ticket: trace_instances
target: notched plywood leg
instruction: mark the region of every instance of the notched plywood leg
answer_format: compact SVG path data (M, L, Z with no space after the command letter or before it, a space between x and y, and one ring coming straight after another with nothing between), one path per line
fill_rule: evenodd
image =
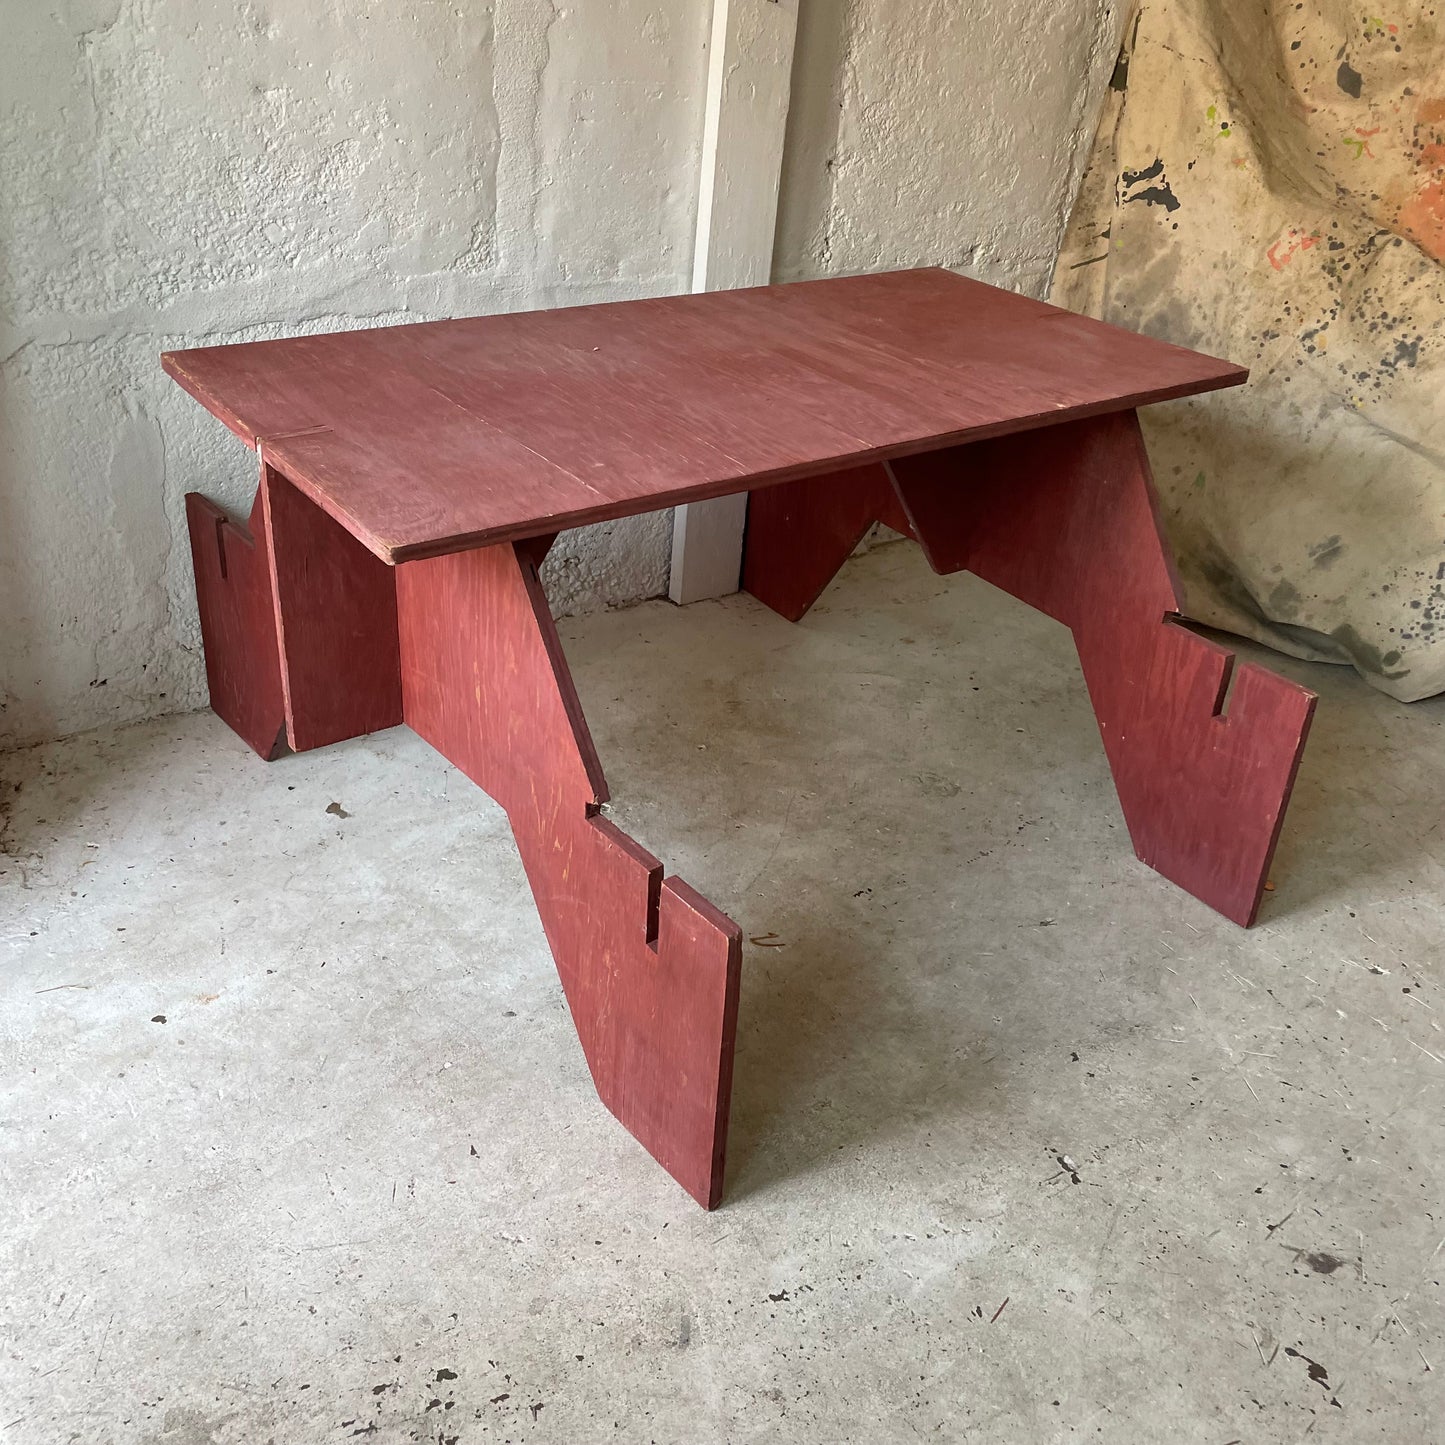
M1083 420L896 461L889 466L904 509L935 571L971 571L1070 626L1135 850L1142 860L1229 918L1247 927L1255 917L1315 705L1313 693L1252 663L1236 667L1231 652L1177 625L1179 589L1157 519L1147 456L1133 412Z
M394 572L265 462L248 526L239 523L198 493L187 495L187 511L212 708L264 758L276 758L286 740L298 752L397 725L402 718Z
M396 572L405 721L497 801L508 815L594 1082L605 1105L705 1208L719 1203L723 1181L740 968L740 930L687 884L663 876L661 864L600 813L607 791L536 571L546 544L504 544L400 565Z
M744 571L744 588L790 620L803 617L873 522L882 521L919 541L936 572L971 571L1070 626L1133 843L1139 858L1237 923L1249 925L1258 907L1315 704L1310 692L1254 664L1235 665L1232 653L1178 625L1179 589L1157 520L1147 458L1134 413L1120 413L1063 424L759 490L750 500Z
M259 495L247 527L198 493L185 497L211 708L263 759L273 760L283 748L285 713L268 552Z
M1313 714L1315 695L1254 663L1241 663L1226 649L1185 629L1172 614L1153 628L1112 631L1083 621L1073 629L1080 659L1133 845L1139 858L1241 926L1249 926L1256 916Z

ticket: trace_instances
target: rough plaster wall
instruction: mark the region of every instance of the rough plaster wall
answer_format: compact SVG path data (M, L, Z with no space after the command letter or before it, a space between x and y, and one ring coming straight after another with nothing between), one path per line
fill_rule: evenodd
M349 0L1 0L0 303L0 747L203 702L204 694L181 495L194 488L243 509L255 485L253 456L159 373L158 352L167 347L684 290L690 254L707 14L694 0L614 0L603 8L524 0L394 7ZM670 523L666 515L569 534L547 568L559 611L653 595L665 587Z
M943 265L997 285L1039 297L1045 293L1088 154L1127 11L1110 0L870 0L801 0L774 260L774 279L786 281L918 265ZM880 523L865 537L858 551L898 537Z
M778 280L938 263L1037 297L1046 288L1119 42L1120 17L1112 0L903 0L802 0L775 263Z

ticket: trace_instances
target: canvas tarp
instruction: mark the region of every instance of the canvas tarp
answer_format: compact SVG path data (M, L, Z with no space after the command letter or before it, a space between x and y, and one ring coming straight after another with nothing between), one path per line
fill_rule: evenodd
M1133 17L1053 286L1056 303L1250 366L1246 387L1150 409L1143 415L1167 530L1178 557L1188 615L1305 657L1353 664L1373 685L1407 702L1445 690L1445 218L1445 9L1409 0L1385 16L1326 0L1150 0Z

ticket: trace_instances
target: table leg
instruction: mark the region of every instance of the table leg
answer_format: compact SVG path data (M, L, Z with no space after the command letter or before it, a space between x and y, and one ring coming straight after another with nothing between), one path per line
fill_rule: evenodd
M753 494L743 584L763 601L790 618L801 616L871 522L903 512L904 530L920 542L935 572L970 571L1071 627L1133 845L1139 858L1232 920L1247 926L1255 916L1311 719L1314 694L1252 663L1236 667L1233 653L1179 625L1179 589L1156 515L1151 476L1136 416L1131 412L1085 419L906 458L855 473L807 479Z
M809 610L872 526L879 520L908 535L912 533L886 468L879 463L760 489L749 497L742 580L742 587L789 620L798 621Z
M536 570L551 539L502 545L401 564L396 571L405 721L506 809L596 1088L607 1107L705 1208L717 1205L722 1191L740 969L740 929L685 883L663 876L662 865L600 813L608 793Z
M551 539L461 553L389 568L273 469L265 466L248 528L194 493L187 504L212 706L264 759L276 756L286 735L298 751L405 721L500 803L508 814L594 1082L604 1103L683 1186L708 1209L719 1203L722 1190L740 971L740 929L602 815L607 791L536 570Z

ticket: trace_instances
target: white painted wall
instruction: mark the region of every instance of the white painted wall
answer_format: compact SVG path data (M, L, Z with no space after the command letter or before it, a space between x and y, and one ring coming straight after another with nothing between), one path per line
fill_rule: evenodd
M1045 292L1118 48L1123 5L1114 0L806 0L800 10L774 269L778 281L917 265L943 264L986 281L1038 296Z
M255 483L254 458L159 372L158 353L168 347L688 289L708 14L695 0L626 0L556 6L547 0L397 4L342 0L0 0L0 301L4 396L0 400L0 746L204 703L182 494L194 488L243 510ZM633 600L665 590L670 529L666 514L569 536L547 570L558 609Z
M163 348L688 289L711 0L463 0L405 5L323 0L0 0L0 360L0 747L204 703L181 494L194 488L242 509L254 485L253 457L158 371ZM775 269L780 279L941 261L1026 290L1043 288L1114 46L1104 0L802 0ZM568 535L548 563L549 590L559 611L634 601L665 589L670 519L664 514Z
M773 280L788 281L922 265L939 265L1038 298L1045 294L1088 156L1129 7L1126 0L801 0L774 255ZM880 524L860 543L860 552L898 535Z

